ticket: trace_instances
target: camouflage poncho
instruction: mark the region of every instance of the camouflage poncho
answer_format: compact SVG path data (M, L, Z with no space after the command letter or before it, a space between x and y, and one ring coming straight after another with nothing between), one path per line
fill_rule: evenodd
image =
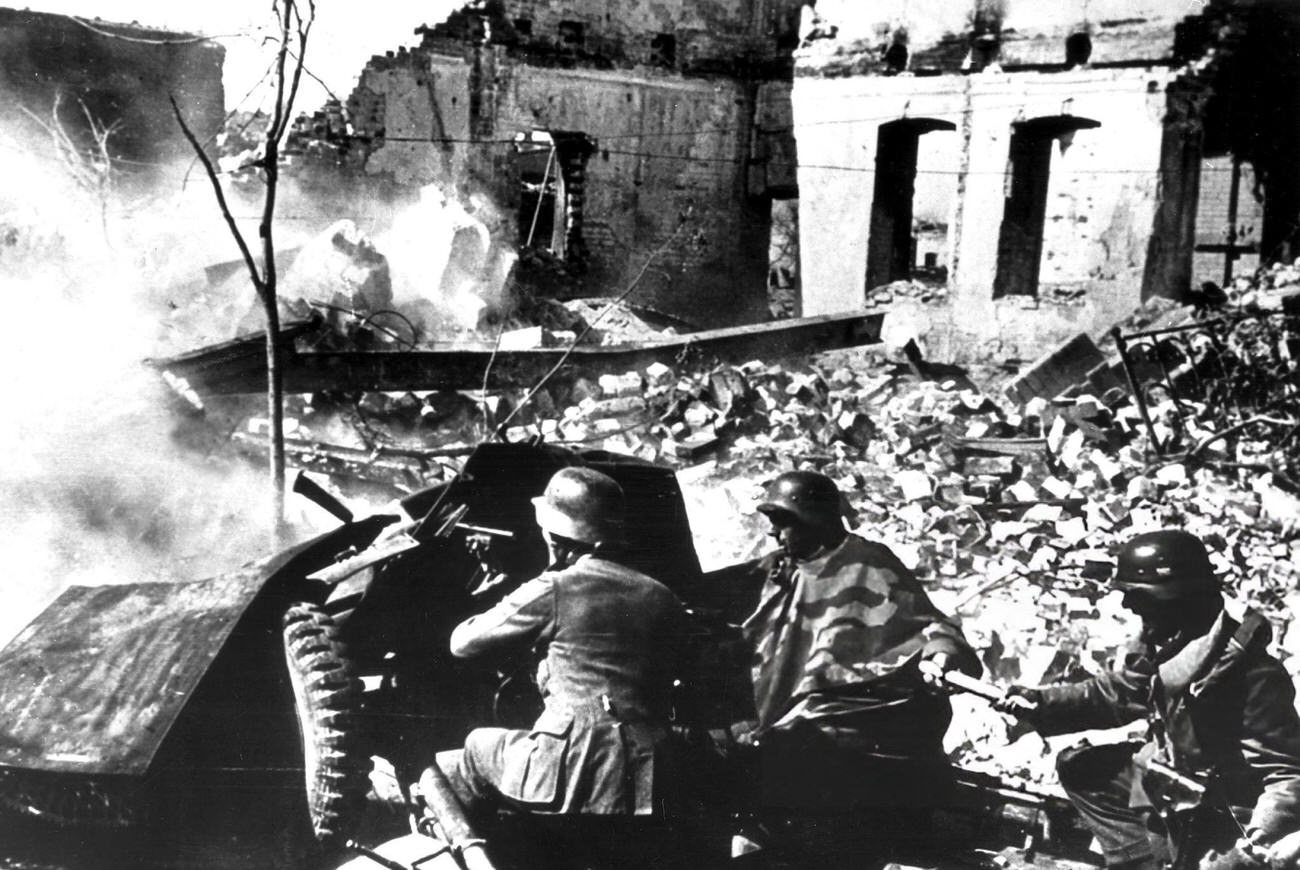
M811 560L774 566L763 588L759 606L743 627L754 651L752 671L755 704L760 730L779 725L791 718L817 718L818 692L836 687L864 684L893 673L922 655L940 651L974 660L958 627L934 607L919 582L886 546L849 534L837 547Z

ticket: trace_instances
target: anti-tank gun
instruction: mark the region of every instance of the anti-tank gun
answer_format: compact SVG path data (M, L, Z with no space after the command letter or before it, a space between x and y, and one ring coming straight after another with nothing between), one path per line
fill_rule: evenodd
M532 496L540 495L553 472L569 465L590 465L619 481L626 495L631 561L688 600L701 575L680 491L672 469L601 451L578 452L557 447L497 443L480 445L453 480L407 497L378 519L351 520L347 507L308 482L303 492L349 525L370 521L377 527L368 540L352 541L325 563L304 574L284 618L285 651L304 745L307 787L313 824L319 837L339 839L368 788L369 757L379 755L395 765L400 779L412 777L432 747L457 746L471 727L490 724L525 726L533 720L535 697L524 680L500 681L513 664L468 662L450 657L448 640L453 627L545 568L548 551L533 517Z
M392 763L401 781L412 782L431 751L459 745L473 726L531 724L536 690L508 699L497 678L511 663L455 660L448 651L452 628L546 566L547 552L530 503L559 468L586 464L614 477L627 495L628 559L691 603L727 584L703 580L674 470L631 457L545 445L493 443L479 445L456 476L371 515L355 516L343 503L301 483L341 524L315 538L213 578L69 588L0 653L0 813L17 813L56 839L62 827L165 831L184 828L191 812L214 819L216 803L258 819L309 820L316 838L338 843L352 835L376 755Z
M14 721L1 729L0 766L24 767L10 792L0 776L0 800L58 822L80 823L61 811L67 793L38 792L39 777L101 776L95 793L74 808L116 820L125 801L101 788L146 780L151 788L175 771L178 793L203 796L209 815L213 791L196 783L196 765L203 764L221 789L265 773L245 791L249 806L267 807L267 795L301 794L304 769L310 821L317 837L339 844L357 835L358 810L369 789L373 755L392 762L400 783L413 783L432 750L459 745L470 728L489 724L527 725L533 714L502 697L496 663L465 662L450 657L448 640L453 627L544 567L548 556L530 504L556 470L571 465L590 465L618 479L627 497L630 560L671 587L695 612L714 615L701 634L702 662L683 674L710 709L694 713L712 726L725 724L736 695L749 695L743 672L716 640L753 608L761 579L747 564L702 575L674 471L625 456L539 445L484 444L469 457L458 475L373 515L356 517L339 501L313 494L341 523L336 529L228 576L159 590L157 583L77 593L55 604L7 653L4 708L25 711L65 702L73 689L95 689L95 697L77 696L86 705L121 686L70 678L88 656L135 656L117 670L136 674L130 705L114 711L133 728L110 745L97 731ZM148 668L146 658L178 662L180 668ZM56 670L68 678L57 686L40 673ZM270 789L261 782L276 775L294 778ZM973 784L982 801L994 793L986 782ZM1039 804L1020 802L1018 813L1038 813ZM25 661L41 664L28 681ZM703 829L718 840L722 826Z

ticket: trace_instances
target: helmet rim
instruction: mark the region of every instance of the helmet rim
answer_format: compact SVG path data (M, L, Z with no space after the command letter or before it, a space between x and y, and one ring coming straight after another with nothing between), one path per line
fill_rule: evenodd
M1166 529L1138 534L1123 545L1118 556L1112 587L1118 590L1140 592L1156 600L1167 601L1183 599L1219 589L1220 585L1203 543L1199 538L1181 529Z
M592 545L610 541L617 537L623 523L624 494L618 483L609 476L590 468L575 467L562 469L553 475L542 495L531 499L537 523L544 532Z
M830 478L818 472L798 470L782 473L770 484L763 500L755 508L770 518L773 513L785 513L808 525L842 525L844 514L841 491Z

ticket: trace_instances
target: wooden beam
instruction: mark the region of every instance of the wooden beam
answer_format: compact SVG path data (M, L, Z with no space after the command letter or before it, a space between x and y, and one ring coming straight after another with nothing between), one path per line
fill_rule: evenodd
M348 391L417 391L482 388L486 369L489 388L530 387L564 356L563 348L543 348L494 352L491 342L456 343L432 350L405 351L293 352L285 357L285 388L287 392ZM675 368L684 364L737 363L792 354L805 354L878 343L884 312L818 316L712 330L623 345L575 347L564 365L568 373L592 375L643 369L656 361ZM167 359L146 361L155 368L184 379L200 395L260 393L265 391L265 371L259 335Z

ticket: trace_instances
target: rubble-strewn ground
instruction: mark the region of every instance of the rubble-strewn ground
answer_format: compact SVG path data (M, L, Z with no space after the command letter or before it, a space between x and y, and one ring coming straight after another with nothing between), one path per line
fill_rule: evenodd
M1227 389L1256 388L1268 403L1249 412L1273 421L1236 426L1225 401L1182 398L1147 370L1145 418L1121 379L1098 391L1086 379L1066 394L1007 398L1012 367L960 367L922 358L915 349L868 347L810 357L799 353L727 367L698 362L602 375L563 369L524 403L525 390L293 395L287 409L292 465L312 470L363 508L452 476L475 443L490 437L533 438L629 453L676 466L685 493L699 554L706 571L750 559L772 546L753 504L768 480L793 467L819 468L836 480L846 495L853 529L890 545L918 574L941 609L957 615L994 682L1035 684L1074 679L1103 667L1135 627L1107 587L1117 546L1136 531L1182 526L1206 539L1234 606L1261 608L1274 622L1276 651L1293 673L1300 671L1300 632L1292 632L1291 608L1299 601L1300 499L1296 497L1298 340L1293 320L1272 332L1257 330L1248 319L1219 352L1170 361ZM973 696L957 696L948 744L962 765L1054 789L1053 755L1079 735L1044 740L1011 724ZM179 383L171 385L184 412L173 434L200 466L215 473L242 465L235 453L251 456L260 470L265 448L264 402L259 398L206 398L200 414ZM506 322L519 339L562 347L595 321L601 343L654 336L656 328L625 307L608 316L592 302L540 304ZM1300 268L1280 267L1229 289L1227 312L1166 305L1143 308L1124 327L1132 331L1272 310L1300 285ZM134 534L143 540L170 534L169 516L189 511L206 525L226 522L225 500L178 498ZM292 502L302 534L334 524L319 508L300 499ZM340 316L332 340L348 347L361 327ZM1103 341L1098 352L1113 362L1114 346ZM192 484L170 476L178 491Z
M1292 605L1297 603L1300 503L1288 489L1295 458L1295 382L1283 383L1270 413L1292 427L1246 428L1208 445L1203 442L1224 427L1217 408L1153 389L1147 393L1150 428L1126 388L1092 396L1084 387L1062 396L1011 403L999 389L1012 373L992 367L967 370L876 347L718 368L652 366L644 371L558 378L519 409L524 390L490 395L475 392L297 398L290 408L291 434L306 444L345 445L362 452L349 463L329 462L328 449L299 456L356 493L359 479L397 492L455 472L457 446L468 447L507 420L503 435L512 440L535 438L631 453L678 466L704 568L716 568L754 557L770 546L764 523L751 509L765 482L792 466L815 468L830 475L847 495L855 531L888 544L918 573L942 608L959 616L994 682L1038 684L1078 678L1105 666L1135 627L1106 585L1118 544L1140 530L1183 526L1206 539L1233 606L1262 608L1274 622L1277 652L1293 671L1300 669L1300 634L1290 631ZM1054 751L1077 736L1046 742L1009 724L978 699L958 696L949 747L964 765L1051 786ZM1277 307L1300 279L1295 267L1281 267L1230 288L1230 315ZM1207 318L1206 312L1165 304L1135 313L1126 330ZM1294 370L1295 332L1282 331L1267 349ZM1155 455L1149 432L1162 439L1164 456ZM396 470L379 460L408 462Z

